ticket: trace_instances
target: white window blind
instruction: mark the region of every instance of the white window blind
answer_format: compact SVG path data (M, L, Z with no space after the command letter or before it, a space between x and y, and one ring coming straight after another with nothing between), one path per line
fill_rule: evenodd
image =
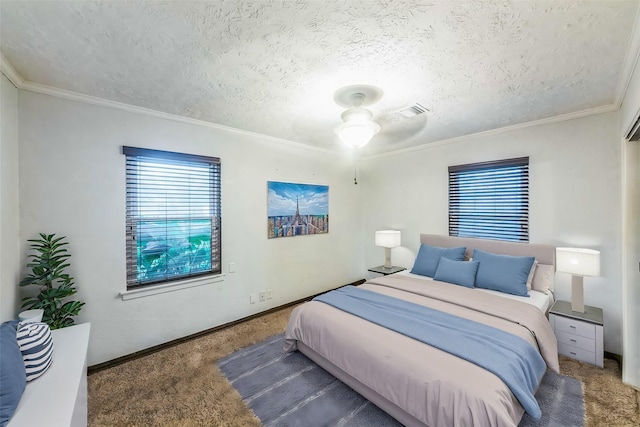
M518 158L472 164L449 166L449 232L450 236L472 237L525 242L529 240L529 188L528 157Z
M206 274L217 274L221 272L221 178L219 158L129 147L124 146L123 153L126 157L126 201L127 283L128 289Z

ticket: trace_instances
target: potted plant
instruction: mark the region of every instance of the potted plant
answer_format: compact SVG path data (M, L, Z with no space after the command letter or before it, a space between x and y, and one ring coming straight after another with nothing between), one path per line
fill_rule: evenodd
M67 261L70 256L65 247L68 243L63 241L66 237L57 237L53 234L40 233L40 239L34 239L28 240L33 253L28 256L32 259L26 266L31 268L31 273L21 280L20 286L34 285L39 287L40 291L37 295L23 298L22 307L30 309L40 309L44 310L42 321L48 324L52 330L74 325L73 317L78 314L84 302L64 300L77 292L74 286L74 279L64 271L70 265Z

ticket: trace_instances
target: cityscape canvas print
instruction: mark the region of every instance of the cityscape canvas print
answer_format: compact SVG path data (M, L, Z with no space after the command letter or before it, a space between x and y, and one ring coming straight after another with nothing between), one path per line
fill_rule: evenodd
M268 238L275 238L315 234L328 234L329 225L328 204L328 186L268 181Z

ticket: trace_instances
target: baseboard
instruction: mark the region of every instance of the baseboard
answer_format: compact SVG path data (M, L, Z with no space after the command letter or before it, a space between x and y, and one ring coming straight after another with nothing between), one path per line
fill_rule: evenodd
M98 364L87 367L88 375L143 357L162 350L227 328L274 312L300 303L308 301L321 294L327 291L316 294L276 307L227 323L177 339L126 355ZM366 279L362 279L347 285L357 285L364 283ZM335 289L346 285L341 285Z

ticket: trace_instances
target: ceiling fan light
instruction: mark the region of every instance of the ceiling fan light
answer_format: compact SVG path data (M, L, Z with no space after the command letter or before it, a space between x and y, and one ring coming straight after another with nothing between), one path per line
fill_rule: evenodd
M340 140L346 145L353 148L358 148L362 147L368 143L374 135L380 131L380 126L372 120L373 116L372 112L364 107L377 101L382 95L382 90L373 86L365 85L353 85L341 88L336 91L334 95L334 100L338 105L349 108L341 114L342 124L334 129Z
M341 114L341 119L345 122L365 122L370 121L373 116L372 112L370 110L363 108L352 108L345 111Z
M379 132L380 127L377 123L370 121L352 121L343 124L336 129L338 136L343 143L354 148L360 148L367 144L375 134Z

